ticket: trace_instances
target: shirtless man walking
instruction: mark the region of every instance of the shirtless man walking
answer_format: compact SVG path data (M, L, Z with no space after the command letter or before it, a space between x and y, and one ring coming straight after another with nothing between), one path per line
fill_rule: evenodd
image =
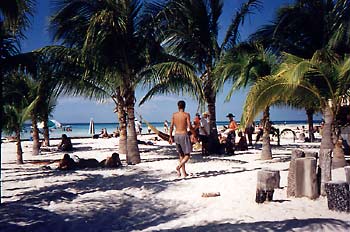
M174 113L172 117L170 129L169 134L170 135L169 142L171 145L174 141L176 144L176 148L179 154L179 164L176 168L179 177L181 175L180 169L184 177L188 176L185 169L185 163L189 160L191 151L192 151L192 147L188 133L187 131L191 129L190 114L186 112L184 112L186 103L182 100L177 103L179 111ZM174 125L176 129L175 131L174 140L172 136Z

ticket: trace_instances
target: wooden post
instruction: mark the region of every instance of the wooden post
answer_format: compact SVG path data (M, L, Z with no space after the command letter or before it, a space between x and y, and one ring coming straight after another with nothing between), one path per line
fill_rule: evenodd
M298 158L304 157L305 155L303 151L299 149L293 149L292 151L291 158L288 175L288 182L287 193L287 197L295 196L295 185L296 181L295 176L296 172L295 165L295 160Z
M350 186L350 166L345 166L347 167L344 167L346 179L346 181Z
M274 183L275 181L275 185L274 188L277 189L275 188L280 188L280 172L279 170L275 170L268 168L264 168L261 170L268 172L272 172L274 173L273 176L275 178Z
M342 140L338 140L335 145L333 151L332 165L332 169L340 168L346 166L346 163L344 151L342 147Z
M257 174L257 181L256 202L258 203L262 203L266 200L271 201L273 200L274 189L279 187L280 178L280 174L279 171L275 170L259 170Z
M318 191L317 179L316 170L316 160L315 158L311 158L307 157L309 158L300 158L296 159L296 171L295 175L296 179L295 192L295 197L308 197L311 199L315 199L319 196Z
M349 185L347 182L339 181L330 181L325 183L325 189L327 197L328 204L328 208L331 210L339 211L344 212L350 212L350 196Z

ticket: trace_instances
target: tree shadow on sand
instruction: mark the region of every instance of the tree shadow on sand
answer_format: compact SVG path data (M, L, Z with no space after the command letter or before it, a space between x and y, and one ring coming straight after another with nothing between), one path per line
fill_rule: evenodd
M105 231L123 231L140 230L182 217L184 212L180 212L175 208L170 207L169 200L165 200L154 198L151 194L147 196L142 196L143 189L155 194L162 191L175 182L167 180L162 180L153 173L146 171L139 171L136 173L118 176L114 174L108 177L87 170L82 173L76 173L84 179L55 183L48 183L47 186L37 189L23 192L14 196L18 200L14 202L6 202L1 205L0 212L2 216L0 220L0 231ZM62 205L69 208L62 212L56 211L56 206ZM125 189L133 189L133 191L119 191ZM69 204L80 205L70 208ZM108 192L111 196L106 196Z
M315 218L311 219L292 219L280 221L264 221L248 223L213 223L205 225L185 227L176 229L177 232L194 231L202 232L211 231L223 232L232 231L244 231L257 232L280 231L293 231L297 229L301 231L349 231L350 227L349 223L339 220L327 218ZM158 230L161 231L167 231L165 230Z
M220 232L233 231L257 231L261 232L268 231L294 231L294 229L300 229L300 231L349 231L350 227L350 224L343 221L329 218L314 218L310 219L292 219L281 221L266 221L246 223L213 223L205 225L177 228L176 231L216 231ZM171 231L169 230L160 230L163 231Z

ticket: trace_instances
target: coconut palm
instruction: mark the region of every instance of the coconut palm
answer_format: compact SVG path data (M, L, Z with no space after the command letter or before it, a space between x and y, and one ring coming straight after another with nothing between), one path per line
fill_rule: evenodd
M30 17L32 16L34 5L34 1L30 0L17 0L15 1L2 1L0 4L0 27L4 27L18 35L23 36L23 30L27 29L30 24Z
M23 73L17 72L10 72L6 74L4 81L4 91L2 97L4 100L4 120L3 125L4 129L8 134L15 133L17 150L17 164L23 164L22 150L21 143L21 135L22 127L24 122L29 119L28 110L31 100L28 95L30 88L30 84L25 77Z
M276 75L257 82L248 95L244 111L247 121L251 120L256 114L266 106L273 104L282 98L285 100L292 98L296 90L300 89L317 98L321 107L325 122L322 132L322 137L320 151L321 183L321 194L325 195L324 184L331 179L331 157L334 144L335 126L335 117L340 108L344 97L348 95L348 91L350 83L350 59L347 57L344 59L332 52L327 50L316 51L311 60L304 59L288 54L285 55L285 60L281 67L280 72Z
M251 40L263 42L265 46L271 46L280 51L282 51L305 58L310 59L316 51L325 48L334 50L339 54L343 54L349 51L350 31L350 2L347 0L338 0L334 1L326 0L296 0L294 4L282 7L278 10L276 18L269 24L262 27L255 33L251 36Z
M200 0L169 0L161 7L163 9L157 18L161 31L158 35L162 35L163 45L167 53L173 57L163 62L157 64L154 68L154 76L152 85L156 86L154 87L144 100L151 98L153 95L166 92L178 92L177 87L185 87L189 83L193 83L193 90L199 96L203 93L204 97L210 116L210 151L213 152L217 151L218 140L216 122L216 97L217 93L214 87L214 78L213 70L226 50L236 44L239 36L239 26L243 23L246 16L260 7L260 1L256 0L249 0L241 6L241 8L234 13L234 17L226 32L223 42L220 45L218 41L219 19L222 13L223 4L223 0L214 0L210 1ZM196 78L199 80L201 90L198 90L198 82L193 79ZM179 81L182 77L183 81Z
M273 74L275 73L278 67L278 62L277 57L267 50L264 49L261 45L254 43L241 43L227 52L217 66L215 71L218 77L216 83L217 88L221 88L225 82L232 81L232 86L225 100L229 101L233 92L238 89L254 85L258 80ZM270 139L271 124L270 120L269 105L266 105L263 111L263 117L261 121L263 128L263 147L261 155L261 159L272 159ZM241 123L245 121L242 115ZM246 125L242 123L242 127Z
M281 7L278 11L276 17L271 24L265 25L252 35L250 39L255 41L259 41L266 46L278 51L283 51L304 58L310 59L317 50L324 49L331 49L341 55L349 51L350 45L350 27L349 23L350 19L350 4L348 0L327 1L325 0L313 0L307 1L301 0L297 0L294 4ZM306 101L299 101L301 105L292 104L292 106L300 108L300 106L305 108L308 119L310 139L313 140L312 125L312 120L313 114L316 109L305 106Z
M308 130L310 142L314 142L315 141L313 121L313 116L316 112L320 112L321 111L318 99L313 95L307 92L303 89L298 89L293 93L293 98L288 100L285 104L286 104L291 107L296 109L305 110L307 118L308 126Z
M134 105L136 101L135 96L135 89L139 79L138 73L150 62L150 43L148 35L144 30L148 27L142 17L143 15L141 1L136 0L132 1L113 1L109 0L105 1L93 1L89 0L73 1L62 0L56 2L60 8L57 13L53 16L51 22L54 32L56 40L61 40L64 44L81 49L82 54L81 58L86 70L85 74L91 81L104 88L112 97L116 104L119 120L121 123L121 136L120 147L123 148L123 135L127 134L127 140L126 144L127 150L127 162L131 164L135 164L140 162L140 156L136 138ZM126 115L127 116L128 130L126 134L126 132L123 127Z
M23 31L29 27L30 23L30 18L33 12L34 2L31 0L18 0L16 1L1 1L0 6L0 95L2 95L3 87L3 79L6 71L5 68L9 67L8 61L11 57L11 64L15 63L15 60L13 56L17 55L19 52L19 39L24 37ZM0 100L1 113L0 114L0 123L2 123L3 112L2 105L3 107L2 98ZM1 130L0 135L1 137Z

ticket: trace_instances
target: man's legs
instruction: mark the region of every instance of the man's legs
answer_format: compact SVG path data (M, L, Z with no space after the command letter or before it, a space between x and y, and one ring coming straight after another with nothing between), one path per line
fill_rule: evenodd
M180 171L181 167L181 163L183 159L184 155L183 157L183 154L179 153L179 164L176 168L177 173L180 178L181 174Z
M185 176L189 175L186 173L185 166L186 162L189 160L190 156L189 154L184 154L186 155L179 156L179 160L180 160L179 164L176 168L178 175L179 176L181 176L180 169L182 170L182 174Z

